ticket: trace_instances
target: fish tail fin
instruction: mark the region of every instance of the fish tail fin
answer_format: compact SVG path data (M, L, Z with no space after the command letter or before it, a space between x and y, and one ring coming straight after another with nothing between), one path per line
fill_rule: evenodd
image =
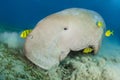
M21 39L23 36L22 32L20 35Z
M113 36L114 32L114 31L112 31L111 33Z

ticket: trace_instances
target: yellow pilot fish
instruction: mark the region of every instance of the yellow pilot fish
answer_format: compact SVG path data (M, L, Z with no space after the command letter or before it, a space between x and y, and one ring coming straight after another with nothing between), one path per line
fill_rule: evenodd
M94 49L87 47L89 48L85 48L83 51L83 53L87 53L85 54L92 52L93 50Z
M20 35L21 38L26 38L32 30L30 29L28 30L24 30Z
M108 29L105 33L106 38L107 37L111 37L109 36L113 35L113 31L109 30Z
M96 24L99 28L103 27L103 23L100 21L99 20Z

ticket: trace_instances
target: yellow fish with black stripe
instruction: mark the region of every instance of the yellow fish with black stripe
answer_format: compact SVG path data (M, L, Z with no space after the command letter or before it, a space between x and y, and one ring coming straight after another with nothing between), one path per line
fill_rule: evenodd
M109 30L108 29L105 33L106 38L107 37L111 37L109 36L113 35L113 31Z
M85 48L83 51L83 53L87 54L88 53L92 52L94 50L92 48L88 47L89 48Z
M24 39L30 34L32 30L30 29L26 30L25 30L21 32L20 37Z
M104 27L103 26L103 22L99 21L95 24L99 27L98 28Z

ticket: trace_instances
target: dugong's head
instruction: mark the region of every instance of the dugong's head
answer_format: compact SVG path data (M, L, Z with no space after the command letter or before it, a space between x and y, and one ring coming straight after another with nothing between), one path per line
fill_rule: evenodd
M67 9L51 15L47 17L40 21L29 35L26 40L25 45L25 54L28 59L40 67L47 70L54 66L57 66L61 60L62 60L67 56L70 51L70 50L77 51L85 48L91 45L92 46L94 47L94 51L96 54L99 49L100 43L102 38L103 30L104 26L104 22L100 15L93 11L83 9L75 8L70 8L72 9ZM102 27L98 27L95 23L99 21L103 22L103 26Z

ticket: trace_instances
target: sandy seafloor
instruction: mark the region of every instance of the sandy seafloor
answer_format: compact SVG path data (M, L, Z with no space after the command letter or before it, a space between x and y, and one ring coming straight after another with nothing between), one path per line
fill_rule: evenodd
M62 62L61 62L59 66L48 71L46 71L38 67L32 63L24 56L23 47L24 40L20 39L19 34L20 33L12 32L6 32L4 29L4 32L1 28L0 39L0 80L120 80L120 42L113 38L108 38L104 37L99 53L96 55L86 54L86 55L79 52L71 52L69 56Z

